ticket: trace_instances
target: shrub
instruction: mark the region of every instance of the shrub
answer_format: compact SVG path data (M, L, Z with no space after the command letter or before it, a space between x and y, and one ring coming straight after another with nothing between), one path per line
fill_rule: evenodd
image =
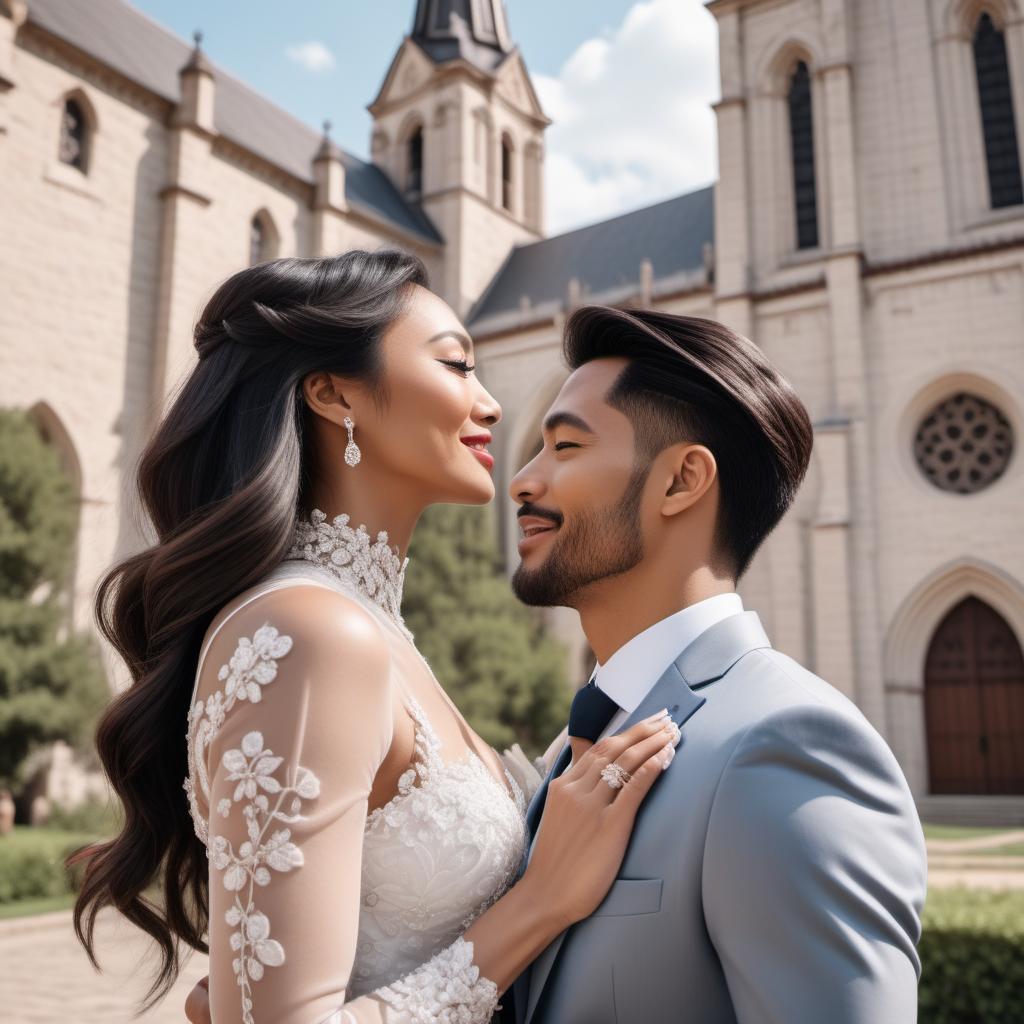
M919 948L922 961L922 975L919 992L919 1022L927 1024L1024 1024L1024 891L995 891L959 889L930 890L923 915L923 932Z
M21 765L32 752L59 738L74 746L86 743L98 712L110 696L96 638L92 633L68 633L68 595L80 504L70 477L64 472L55 449L45 441L27 412L0 408L0 784L11 786L17 779Z
M113 798L104 800L92 798L75 807L68 809L58 805L54 805L44 828L60 831L96 836L109 836L115 834L121 828L121 816L120 811Z
M0 905L31 899L57 897L74 891L78 879L64 868L64 860L73 851L91 840L91 835L28 827L16 827L12 833L0 840Z

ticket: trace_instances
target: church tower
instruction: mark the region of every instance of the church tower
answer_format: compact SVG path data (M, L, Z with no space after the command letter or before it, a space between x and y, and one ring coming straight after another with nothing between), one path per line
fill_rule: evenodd
M432 282L463 318L500 267L513 245L536 241L543 233L543 132L550 122L543 112L519 50L510 39L503 0L418 0L411 33L404 39L369 110L374 120L371 147L372 158L408 200L421 205L445 240L441 280Z

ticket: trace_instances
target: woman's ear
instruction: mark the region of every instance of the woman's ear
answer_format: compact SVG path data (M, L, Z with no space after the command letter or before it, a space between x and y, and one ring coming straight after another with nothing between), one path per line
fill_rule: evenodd
M674 445L665 453L671 460L669 467L671 478L662 501L661 512L665 515L674 515L695 505L711 487L717 475L717 464L711 451L703 445L697 444Z
M303 381L303 396L312 411L328 420L341 424L345 416L351 412L352 407L348 397L351 390L350 386L340 378L326 371L318 371L307 376Z

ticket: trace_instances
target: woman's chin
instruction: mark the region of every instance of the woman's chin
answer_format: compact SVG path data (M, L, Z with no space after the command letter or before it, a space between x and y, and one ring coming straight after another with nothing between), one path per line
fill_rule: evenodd
M490 503L495 497L496 491L493 480L488 477L483 479L461 479L450 491L451 496L438 500L442 503L473 505L482 505Z

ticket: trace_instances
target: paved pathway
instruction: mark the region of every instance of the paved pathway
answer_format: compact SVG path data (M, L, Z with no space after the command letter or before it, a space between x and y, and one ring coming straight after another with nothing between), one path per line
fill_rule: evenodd
M72 932L70 911L33 917L0 922L0 1019L6 1024L127 1024L138 1019L149 1024L185 1024L184 999L194 983L206 972L205 957L195 954L186 964L179 981L163 1004L140 1017L134 1017L135 1006L147 988L148 966L153 963L146 941L136 929L112 915L102 916L97 924L98 952L104 973L96 974Z

